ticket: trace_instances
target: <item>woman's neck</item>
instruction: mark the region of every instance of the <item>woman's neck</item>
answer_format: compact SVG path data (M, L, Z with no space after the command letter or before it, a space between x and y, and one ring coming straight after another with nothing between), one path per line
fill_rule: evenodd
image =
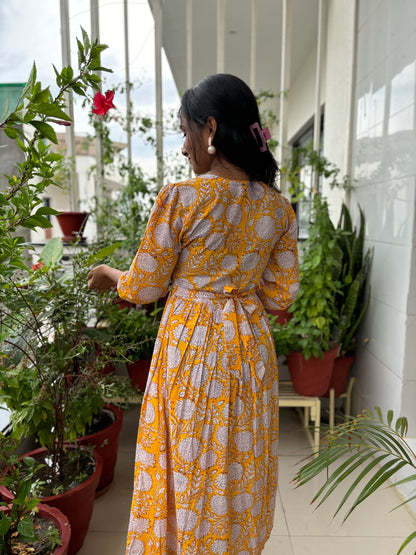
M242 181L247 181L250 179L248 174L241 168L231 163L224 159L217 157L215 157L212 161L209 173L222 177L233 180Z

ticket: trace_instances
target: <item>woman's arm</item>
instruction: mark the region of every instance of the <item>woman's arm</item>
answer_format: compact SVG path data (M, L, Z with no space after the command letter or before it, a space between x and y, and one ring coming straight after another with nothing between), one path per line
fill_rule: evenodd
M120 276L122 275L122 271L104 264L102 264L92 269L89 273L87 277L88 281L88 287L93 290L104 291L108 290L112 288L116 285L118 281Z
M287 220L286 231L276 243L259 284L258 290L258 294L266 309L271 310L282 310L290 306L296 298L299 287L299 276L297 242L297 226L295 214L287 201Z

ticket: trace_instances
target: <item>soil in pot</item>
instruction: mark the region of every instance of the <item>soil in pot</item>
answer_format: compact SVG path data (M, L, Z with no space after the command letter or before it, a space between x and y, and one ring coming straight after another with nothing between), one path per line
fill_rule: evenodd
M101 475L103 464L102 458L98 453L94 453L94 458L86 452L85 464L73 459L68 462L67 468L75 468L77 472L68 478L61 477L61 483L62 489L68 489L63 493L58 493L45 496L41 493L36 492L44 503L57 508L68 517L71 528L71 538L68 550L68 555L73 555L78 552L84 541L92 515L96 491ZM25 454L34 458L41 463L49 464L50 458L48 451L44 448L40 448ZM0 485L0 493L4 500L10 502L12 498L11 492L4 487ZM47 486L50 491L57 487L57 483L53 485L45 470L44 475L48 482Z
M77 456L78 451L69 449L65 457L63 468L63 475L55 479L52 472L50 455L46 452L36 456L37 463L43 466L36 471L36 480L42 485L37 491L38 496L46 497L70 491L84 482L95 472L95 462L93 457L86 451L81 451L81 457Z
M12 554L15 555L67 555L71 532L70 524L66 516L62 512L55 508L42 504L37 504L37 512L32 518L35 533L39 539L37 542L26 543L20 540L16 533L12 546ZM59 538L59 545L54 546L51 542L55 538ZM3 510L8 511L8 509L3 507ZM50 530L53 535L51 540Z

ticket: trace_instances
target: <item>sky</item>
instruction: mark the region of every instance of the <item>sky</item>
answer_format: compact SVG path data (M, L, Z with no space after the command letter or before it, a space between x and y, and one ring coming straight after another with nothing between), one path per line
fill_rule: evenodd
M0 32L2 47L2 55L0 59L0 83L24 83L28 78L33 62L36 63L38 78L44 87L50 85L52 91L56 90L53 65L60 69L62 65L60 24L60 0L0 0ZM155 113L154 22L147 0L128 0L129 24L129 60L130 76L134 89L131 95L134 110L142 115L150 115ZM124 25L124 13L123 0L99 0L100 20L100 42L108 45L108 49L102 53L102 65L113 70L112 74L103 73L103 91L110 89L125 82ZM71 47L71 65L77 67L76 37L81 37L81 26L90 34L90 12L88 0L69 0ZM175 109L179 107L179 99L166 58L163 57L162 69L163 83L163 101L164 109ZM137 137L133 139L133 156L142 166L145 171L153 172L155 165L154 152ZM76 101L75 116L75 133L85 135L91 131L88 122L88 111L80 107L81 101ZM165 150L177 150L181 147L179 129L177 135L169 136L165 139ZM126 136L119 126L115 125L111 127L111 138L116 141L126 142ZM126 105L124 95L117 93L114 100L115 107L124 110Z

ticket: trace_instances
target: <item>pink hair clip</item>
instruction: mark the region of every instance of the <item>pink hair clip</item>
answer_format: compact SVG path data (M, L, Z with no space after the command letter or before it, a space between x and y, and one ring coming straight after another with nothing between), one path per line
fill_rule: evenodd
M267 144L266 142L271 139L271 135L268 127L266 127L262 129L257 121L249 126L249 128L253 136L258 143L258 137L259 136L262 144L259 148L260 152L265 152L267 149ZM258 136L256 135L256 129L258 133L258 135Z

